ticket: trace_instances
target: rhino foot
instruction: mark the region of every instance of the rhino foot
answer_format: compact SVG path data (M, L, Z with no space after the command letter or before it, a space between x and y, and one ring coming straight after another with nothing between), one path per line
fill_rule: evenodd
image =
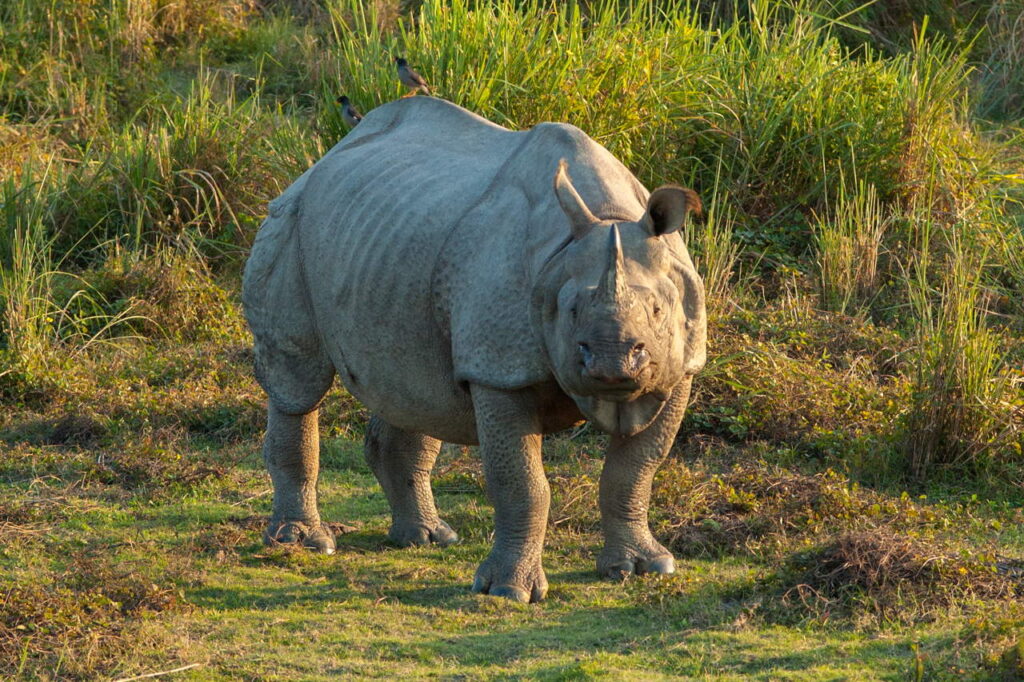
M271 521L263 535L264 543L268 545L281 544L297 544L323 554L333 554L336 550L335 540L332 531L324 524L320 522L310 524L300 521L289 521L279 522Z
M597 558L597 570L603 576L620 580L630 575L657 574L671 574L675 572L675 562L671 553L655 541L652 546L643 551L632 548L605 548Z
M394 522L389 532L389 540L400 547L425 546L432 543L444 547L457 543L459 538L456 532L444 521L439 519L433 527L427 525L410 523L406 524Z
M524 603L535 603L540 601L546 596L548 585L539 557L534 560L515 561L509 558L496 557L497 551L492 551L491 555L477 568L472 592L507 598Z

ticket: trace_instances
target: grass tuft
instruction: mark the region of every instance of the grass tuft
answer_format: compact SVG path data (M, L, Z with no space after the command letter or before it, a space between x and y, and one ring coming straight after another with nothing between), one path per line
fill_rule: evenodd
M927 223L922 229L920 256L909 281L909 296L915 315L917 345L910 407L905 417L903 444L912 475L922 479L940 470L985 472L993 466L1020 456L1023 436L1021 415L1024 410L1024 398L1014 384L1013 374L1007 371L998 336L986 326L986 313L981 298L983 276L987 266L985 253L972 250L954 231L947 234L944 275L939 289L933 289L928 278L931 225Z
M845 533L819 547L793 556L787 567L789 573L784 580L781 604L826 620L844 612L867 609L882 621L911 622L917 618L931 616L936 610L972 599L1013 600L1024 591L1024 564L983 553L966 555L935 544L934 540L924 541L905 535L879 530Z
M817 218L816 238L822 302L825 309L845 314L864 310L877 292L879 284L879 258L884 236L893 218L884 214L875 187L860 184L853 198L841 193L833 219Z

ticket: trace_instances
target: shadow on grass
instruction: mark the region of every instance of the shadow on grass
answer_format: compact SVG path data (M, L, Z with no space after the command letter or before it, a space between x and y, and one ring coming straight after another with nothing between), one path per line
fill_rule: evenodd
M356 541L337 555L283 566L259 559L260 549L243 559L230 584L190 589L187 599L201 609L223 613L286 610L308 625L326 614L337 614L340 621L391 622L384 630L374 629L364 646L384 648L388 660L455 662L460 669L497 672L530 660L543 667L530 667L531 679L578 679L641 670L673 676L723 674L755 679L772 679L793 674L836 679L868 673L880 679L901 678L912 672L916 656L909 646L916 641L931 659L929 668L942 669L949 655L949 638L941 633L925 636L911 631L875 639L847 628L828 628L822 636L809 638L803 629L746 621L763 595L753 589L749 575L689 585L681 576L673 587L664 579L652 579L620 586L601 579L591 570L576 569L549 573L551 588L547 601L538 605L523 605L470 593L472 570L489 548L481 544L446 549L384 550L369 565L365 556L379 546L380 535L356 532L343 537ZM671 596L658 601L659 592Z
M671 675L691 675L722 672L750 678L777 679L782 674L814 671L826 677L848 670L872 671L883 677L909 672L914 662L909 639L869 640L849 634L826 644L811 643L796 630L775 627L769 631L734 629L723 623L688 629L643 607L616 605L572 609L553 618L516 617L518 610L531 607L477 604L479 610L492 615L490 627L420 639L415 648L419 657L458 661L460 666L481 668L509 666L524 660L563 661L548 667L532 668L529 677L545 679L588 679L592 676L645 669ZM941 642L921 641L922 647L941 650ZM571 650L576 662L565 663L565 654ZM570 603L537 608L573 608Z

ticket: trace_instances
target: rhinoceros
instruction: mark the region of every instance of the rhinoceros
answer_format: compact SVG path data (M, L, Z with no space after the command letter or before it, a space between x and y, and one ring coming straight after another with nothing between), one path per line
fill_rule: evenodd
M442 99L419 96L382 105L271 203L244 271L243 304L255 345L255 374L268 396L268 424L263 453L274 488L272 516L263 539L333 552L336 541L318 513L318 406L336 377L372 414L366 429L365 455L392 508L391 540L401 546L454 543L458 536L437 514L429 477L442 441L479 446L488 495L496 511L493 547L474 575L473 591L536 602L548 591L541 560L550 496L542 465L542 436L589 420L610 437L598 490L604 546L596 560L599 572L610 575L674 572L674 558L651 534L647 517L653 475L677 434L688 400L692 377L705 363L706 318L703 286L679 232L688 212L701 206L694 191L669 184L650 192L608 151L571 124L543 123L525 131L510 131Z

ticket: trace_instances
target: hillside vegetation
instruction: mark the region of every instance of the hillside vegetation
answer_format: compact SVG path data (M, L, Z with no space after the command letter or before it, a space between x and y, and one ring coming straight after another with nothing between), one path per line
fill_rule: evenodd
M1024 513L1024 3L1020 0L933 2L843 0L559 3L470 0L11 0L0 5L0 524L0 675L40 679L118 677L187 665L195 679L293 678L382 675L583 679L612 677L979 679L1023 674ZM678 575L662 580L599 581L593 568L602 437L585 428L548 439L545 450L554 501L545 560L552 589L547 603L524 607L468 594L492 527L478 460L471 449L445 446L434 483L440 509L464 539L455 549L396 550L386 546L387 504L358 452L367 414L341 387L331 392L322 419L324 517L339 525L339 553L330 558L260 546L260 521L269 511L269 484L259 457L265 398L251 375L252 346L238 303L242 265L269 202L347 133L334 99L346 93L363 113L405 93L392 72L395 55L405 55L440 95L504 126L521 130L543 121L571 121L607 147L649 187L674 181L697 189L707 209L685 235L709 291L709 357L672 456L659 476L651 515L657 534L680 558Z

